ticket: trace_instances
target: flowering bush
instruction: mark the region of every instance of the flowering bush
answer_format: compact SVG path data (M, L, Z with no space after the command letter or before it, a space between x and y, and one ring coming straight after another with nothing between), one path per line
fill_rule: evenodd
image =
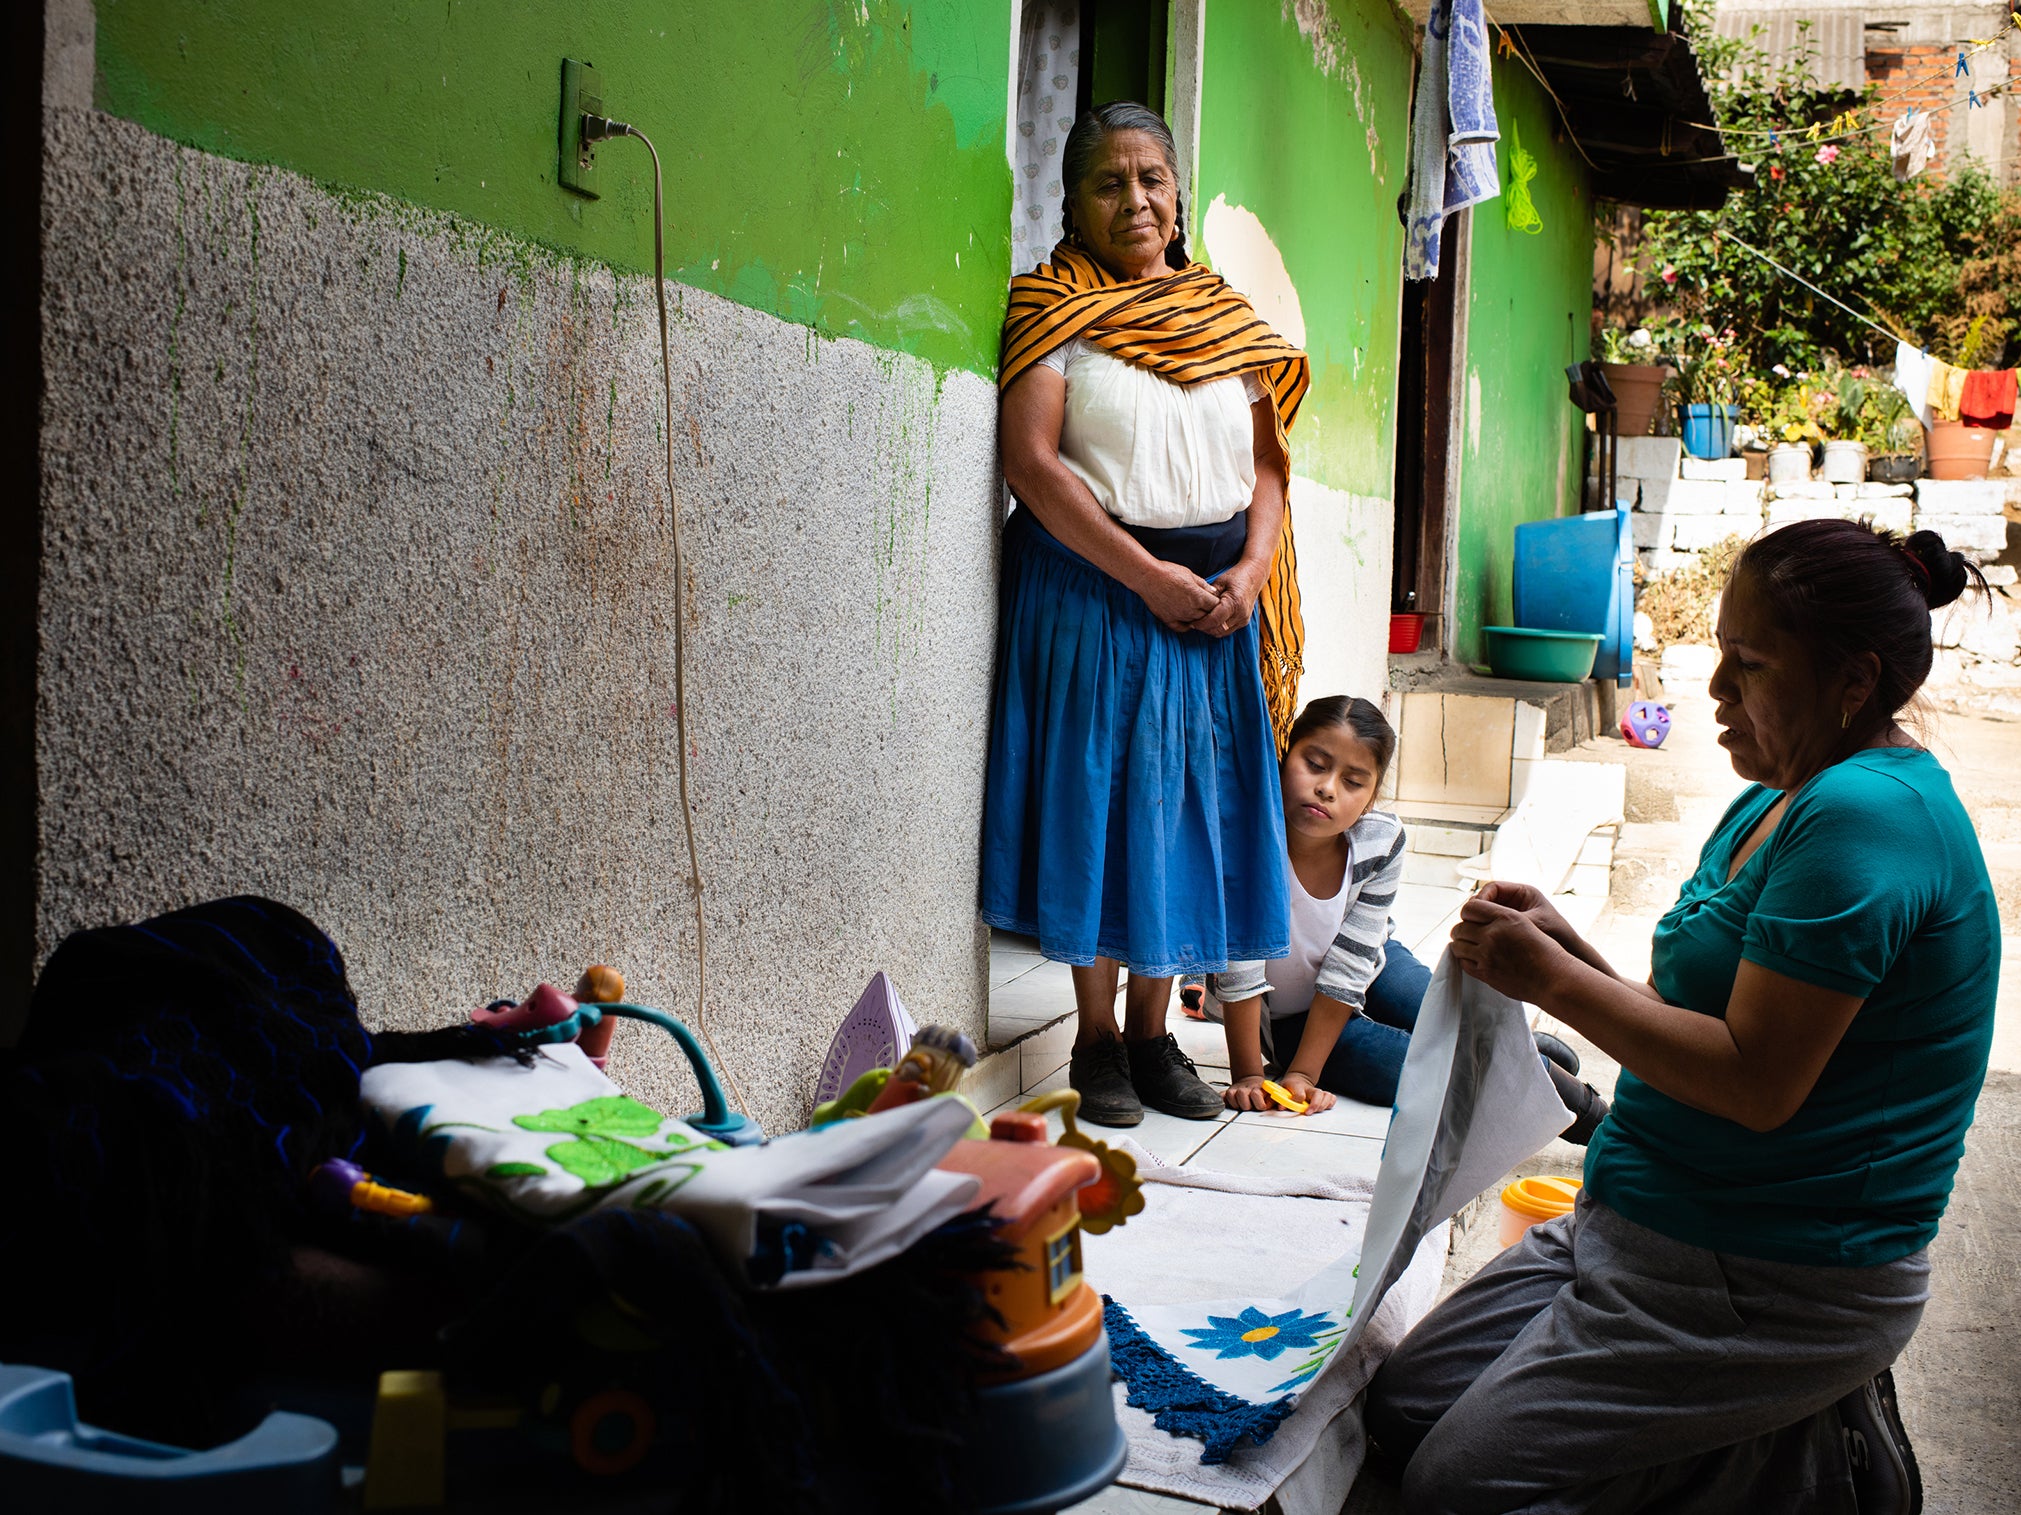
M1650 271L1649 298L1676 305L1695 321L1737 329L1763 360L1816 370L1828 352L1885 364L1892 356L1892 342L1732 243L1743 240L1892 329L1949 358L1961 346L1972 318L1986 317L1980 364L2002 366L2021 331L2021 191L2002 192L1970 160L1941 177L1926 174L1905 186L1892 178L1886 120L1894 111L1870 85L1851 114L1849 133L1844 93L1816 77L1816 42L1807 40L1794 57L1773 61L1756 39L1718 37L1692 15L1693 41L1717 117L1730 131L1726 148L1758 166L1755 183L1712 211L1647 212L1636 261Z
M1825 441L1837 419L1838 399L1835 384L1808 373L1795 374L1779 363L1769 372L1782 376L1786 382L1777 385L1767 376L1754 376L1742 385L1742 398L1747 414L1770 444L1805 445Z

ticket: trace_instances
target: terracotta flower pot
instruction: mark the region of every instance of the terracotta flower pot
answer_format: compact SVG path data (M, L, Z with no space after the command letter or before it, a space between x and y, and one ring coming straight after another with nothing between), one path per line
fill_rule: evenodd
M1638 437L1648 434L1661 408L1660 391L1671 370L1665 365L1651 365L1603 363L1601 369L1616 398L1618 434L1623 437Z
M1961 422L1935 421L1928 434L1927 475L1934 480L1983 479L1988 475L1996 432L1988 428L1968 426Z

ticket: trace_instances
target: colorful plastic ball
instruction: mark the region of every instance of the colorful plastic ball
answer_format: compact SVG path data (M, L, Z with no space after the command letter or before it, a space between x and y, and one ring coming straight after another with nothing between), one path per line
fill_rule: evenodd
M1620 729L1623 736L1631 745L1651 749L1659 747L1670 730L1671 714L1662 704L1646 701L1634 701L1620 719Z

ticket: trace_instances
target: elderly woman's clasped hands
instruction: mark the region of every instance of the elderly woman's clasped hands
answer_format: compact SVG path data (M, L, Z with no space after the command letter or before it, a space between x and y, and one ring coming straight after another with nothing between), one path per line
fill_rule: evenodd
M1161 561L1153 581L1138 590L1155 617L1173 633L1198 632L1221 639L1249 625L1262 584L1261 576L1244 573L1239 565L1226 571L1212 584L1180 565Z

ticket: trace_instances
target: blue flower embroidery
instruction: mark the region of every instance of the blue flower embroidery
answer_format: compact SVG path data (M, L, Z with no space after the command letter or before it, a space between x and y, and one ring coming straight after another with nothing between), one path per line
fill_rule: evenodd
M1327 1315L1306 1315L1296 1309L1271 1317L1250 1305L1235 1317L1208 1316L1208 1328L1184 1328L1184 1334L1195 1338L1193 1346L1214 1351L1220 1360L1251 1356L1273 1361L1288 1348L1311 1349L1318 1345L1316 1333L1332 1328L1333 1322Z

